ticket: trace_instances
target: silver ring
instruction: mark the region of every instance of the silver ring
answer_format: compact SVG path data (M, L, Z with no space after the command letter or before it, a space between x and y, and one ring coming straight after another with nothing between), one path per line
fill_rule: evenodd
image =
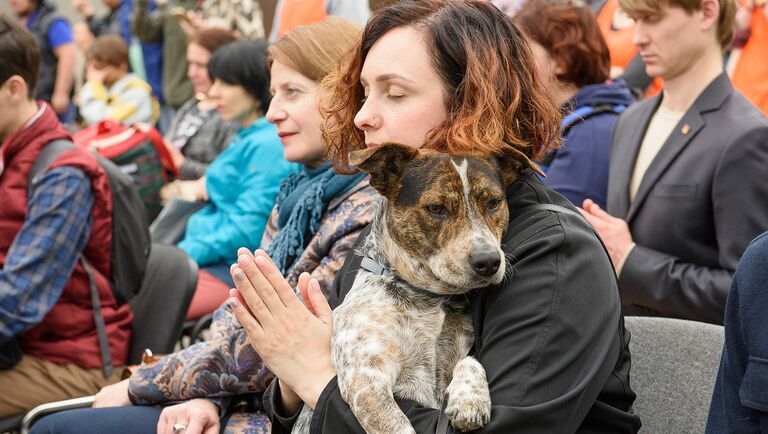
M378 121L375 115L372 117L373 123L372 127L377 128L378 126Z
M186 430L187 426L186 425L177 423L178 424L174 424L172 428L173 429L173 433L180 433Z

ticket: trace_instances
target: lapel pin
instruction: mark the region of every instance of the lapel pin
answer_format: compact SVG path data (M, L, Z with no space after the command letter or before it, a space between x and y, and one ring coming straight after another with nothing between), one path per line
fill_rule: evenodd
M687 124L684 124L681 130L681 131L683 135L687 135L690 131L691 129L690 125L686 123Z

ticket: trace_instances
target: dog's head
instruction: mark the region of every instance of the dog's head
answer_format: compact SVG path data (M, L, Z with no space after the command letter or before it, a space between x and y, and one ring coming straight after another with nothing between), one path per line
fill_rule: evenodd
M505 190L519 175L529 162L523 155L507 158L454 156L430 150L420 150L397 144L386 144L373 148L350 153L350 162L370 175L370 184L387 199L381 245L392 267L409 283L430 291L443 294L455 294L501 282L505 272L505 257L500 245L508 224L508 212Z

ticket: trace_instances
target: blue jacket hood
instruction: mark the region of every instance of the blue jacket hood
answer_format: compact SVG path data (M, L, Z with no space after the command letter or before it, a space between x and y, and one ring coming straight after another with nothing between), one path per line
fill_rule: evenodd
M564 107L570 107L575 108L586 105L605 104L621 104L629 106L635 101L631 92L622 79L608 81L604 83L588 85L581 88Z

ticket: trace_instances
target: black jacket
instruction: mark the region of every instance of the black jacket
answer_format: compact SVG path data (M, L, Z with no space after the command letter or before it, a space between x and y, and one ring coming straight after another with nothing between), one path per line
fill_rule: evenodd
M624 330L617 285L611 262L593 231L567 200L542 184L529 170L507 190L511 222L503 245L511 261L515 275L504 285L479 290L473 297L473 319L476 337L473 352L487 371L493 408L491 422L480 432L565 433L635 433L640 427L640 420L630 409L635 396L629 385L629 333ZM311 433L364 433L343 399L334 378L324 390L316 405ZM418 433L435 433L440 410L423 407L411 401L398 399L398 403ZM273 433L288 433L295 417L285 418L275 412L279 405L279 389L273 381L264 397L265 407L272 420ZM362 258L350 253L334 284L335 301L342 300L351 286ZM525 209L534 204L555 204L571 209L574 213Z

